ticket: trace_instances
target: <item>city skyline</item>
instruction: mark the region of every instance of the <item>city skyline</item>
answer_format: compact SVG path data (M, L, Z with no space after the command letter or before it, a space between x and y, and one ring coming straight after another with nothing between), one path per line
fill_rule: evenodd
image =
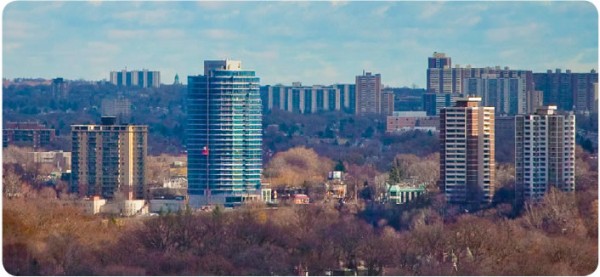
M160 71L162 83L171 83L176 73L181 77L196 74L201 71L201 61L208 59L229 59L243 60L246 68L261 73L261 84L290 84L295 81L311 84L351 83L363 70L382 74L382 84L389 86L412 86L425 87L426 60L434 51L447 53L454 65L479 67L498 66L543 72L557 68L570 69L574 72L587 72L598 69L598 18L596 6L586 2L341 2L113 2L90 1L86 2L13 2L5 6L3 22L3 78L31 77L100 80L109 78L109 72L125 68L149 68Z

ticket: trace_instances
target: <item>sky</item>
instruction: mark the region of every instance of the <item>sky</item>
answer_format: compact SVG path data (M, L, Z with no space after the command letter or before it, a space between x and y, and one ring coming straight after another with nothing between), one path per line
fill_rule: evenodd
M185 84L188 76L203 74L203 60L227 59L241 60L243 69L255 70L263 85L300 81L303 85L351 83L364 71L381 74L383 85L395 87L408 86L425 87L427 59L434 52L442 52L451 57L453 65L480 67L499 66L543 72L549 69L570 69L574 72L587 72L598 69L598 10L591 2L571 2L538 1L534 2L404 2L396 1L374 2L338 1L307 2L149 2L135 1L119 2L91 1L69 2L36 2L22 1L9 3L4 7L2 21L2 77L7 78L55 78L95 80L109 79L109 71L144 69L161 71L161 83L171 84L176 73Z

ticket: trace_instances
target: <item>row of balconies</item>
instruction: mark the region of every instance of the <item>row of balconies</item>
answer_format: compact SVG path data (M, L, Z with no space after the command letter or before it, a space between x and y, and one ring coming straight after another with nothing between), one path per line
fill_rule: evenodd
M260 178L209 178L209 187L212 189L216 188L214 187L219 187L224 188L236 186L251 186L256 183L260 183ZM203 188L205 187L206 179L202 179L202 184L199 188ZM188 187L189 185L191 183L188 183Z

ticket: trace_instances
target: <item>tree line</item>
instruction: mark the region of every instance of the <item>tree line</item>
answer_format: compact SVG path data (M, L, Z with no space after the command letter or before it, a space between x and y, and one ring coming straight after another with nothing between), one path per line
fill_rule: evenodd
M523 214L515 218L508 218L495 208L476 214L446 213L439 203L413 207L395 215L402 226L394 227L385 220L370 222L346 209L324 204L267 209L259 205L250 205L234 210L216 209L212 212L194 213L187 211L155 217L123 219L105 218L84 215L75 207L63 204L49 195L30 195L28 199L5 199L3 211L3 260L6 271L16 275L294 275L298 274L323 275L336 270L361 271L369 275L584 275L593 272L597 265L597 199L581 207L576 195L553 191L541 203L528 206Z
M596 162L592 156L578 148L576 180L578 186L576 193L565 193L552 189L540 203L528 203L518 210L511 201L498 201L490 207L473 212L467 212L445 202L442 195L434 191L405 205L379 204L364 197L343 205L319 201L310 205L278 207L274 209L255 203L233 210L216 209L211 212L193 212L189 210L152 217L119 218L85 215L68 194L49 187L29 185L30 179L16 175L4 176L3 189L7 192L8 180L27 185L19 197L3 196L3 264L8 272L15 275L295 275L299 274L322 275L337 273L380 275L586 275L596 270L598 256L598 196ZM322 181L307 173L326 169L313 166L321 158L309 149L296 149L287 153L283 152L272 160L275 164L283 162L294 168L274 167L274 177L287 184L285 175L307 177L306 183ZM393 166L397 172L385 174L403 176L418 172L438 157L421 158L399 154ZM378 172L372 168L342 163L348 174L359 180L372 176L376 181ZM510 168L503 168L502 186L511 187ZM328 166L336 167L341 164L329 160ZM6 156L10 160L18 153Z

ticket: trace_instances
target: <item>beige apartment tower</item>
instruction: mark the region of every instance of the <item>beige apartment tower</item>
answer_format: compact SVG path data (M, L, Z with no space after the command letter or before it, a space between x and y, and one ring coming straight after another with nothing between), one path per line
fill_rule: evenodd
M119 194L123 195L128 200L145 198L145 178L147 147L147 125L115 125L115 117L102 117L102 125L72 125L72 173L70 187L72 192L77 193L81 196L100 196L104 198L112 199Z
M488 203L492 201L495 191L495 146L494 107L480 107L481 97L470 97L457 100L455 106L442 109L440 115L440 141L441 145L440 156L440 174L439 187L444 192L448 203L471 204Z
M394 94L392 90L385 90L382 92L381 103L381 114L383 114L387 116L389 116L393 115L394 111Z
M381 80L381 74L374 74L367 72L360 76L356 76L356 93L355 95L356 99L355 103L356 107L355 109L355 113L360 115L367 114L380 114L382 109L381 104L382 93Z

